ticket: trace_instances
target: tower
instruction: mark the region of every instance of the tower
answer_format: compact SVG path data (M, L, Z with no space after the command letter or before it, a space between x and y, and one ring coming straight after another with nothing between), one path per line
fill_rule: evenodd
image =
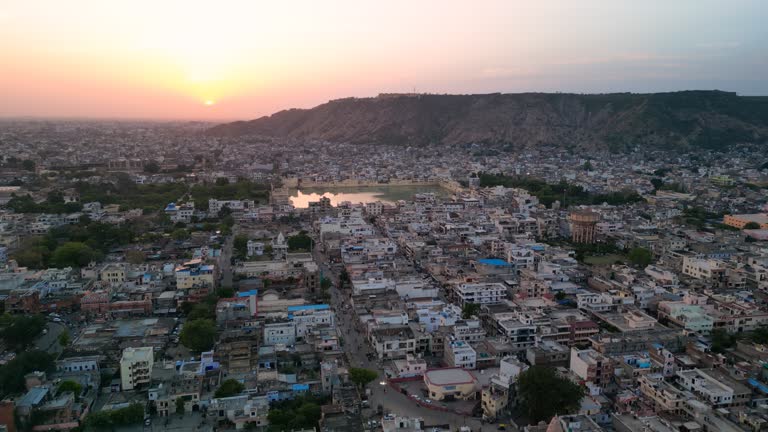
M571 237L573 242L590 244L595 242L596 225L599 220L599 214L596 213L589 210L579 210L570 213L569 217L569 221L571 225Z

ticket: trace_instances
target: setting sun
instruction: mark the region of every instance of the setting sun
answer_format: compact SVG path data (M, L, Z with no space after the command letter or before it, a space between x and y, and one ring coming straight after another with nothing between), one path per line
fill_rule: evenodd
M215 101L211 100L207 100L203 103L207 106L211 106L215 104Z

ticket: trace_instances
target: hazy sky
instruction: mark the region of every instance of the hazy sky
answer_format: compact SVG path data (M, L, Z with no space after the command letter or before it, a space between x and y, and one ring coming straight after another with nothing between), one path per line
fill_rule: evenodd
M63 116L220 119L252 118L290 107L310 107L338 97L375 95L380 92L474 93L540 91L587 92L635 91L642 92L714 88L748 94L768 95L768 0L497 0L404 0L219 1L125 0L0 0L0 116Z

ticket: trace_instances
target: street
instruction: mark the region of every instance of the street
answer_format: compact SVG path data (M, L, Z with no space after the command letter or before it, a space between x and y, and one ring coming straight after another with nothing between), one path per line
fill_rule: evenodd
M371 391L369 408L363 410L364 419L377 417L376 412L378 405L382 405L384 412L390 412L409 417L421 417L427 425L449 424L453 427L468 426L474 431L497 431L497 424L483 424L479 419L424 407L387 385L380 385L387 380L380 362L376 358L372 361L367 359L367 354L372 352L372 348L360 330L362 326L354 320L357 319L353 311L343 307L348 301L348 293L339 289L338 284L338 275L332 272L324 255L315 248L314 253L316 262L320 265L324 275L334 281L331 290L331 305L335 312L339 333L343 339L343 347L351 367L359 367L377 371L378 377L367 386Z
M66 326L60 323L48 322L47 323L47 334L42 334L35 340L34 344L36 349L48 352L53 354L57 354L61 352L63 348L61 346L58 341L59 335L68 329Z
M234 240L237 230L237 223L232 228L232 234L226 237L225 243L223 244L220 258L221 268L221 280L220 287L224 287L233 288L233 275L231 261Z

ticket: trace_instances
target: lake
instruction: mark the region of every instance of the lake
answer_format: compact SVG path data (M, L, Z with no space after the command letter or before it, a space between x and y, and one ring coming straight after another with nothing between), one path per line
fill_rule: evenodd
M307 208L310 202L316 202L322 197L326 197L330 199L333 206L335 206L342 202L347 201L354 203L366 203L380 201L387 203L393 203L399 200L410 200L417 193L435 193L441 196L447 196L449 192L439 186L373 186L369 187L344 187L322 188L306 188L297 190L292 193L289 198L294 207L299 208Z

